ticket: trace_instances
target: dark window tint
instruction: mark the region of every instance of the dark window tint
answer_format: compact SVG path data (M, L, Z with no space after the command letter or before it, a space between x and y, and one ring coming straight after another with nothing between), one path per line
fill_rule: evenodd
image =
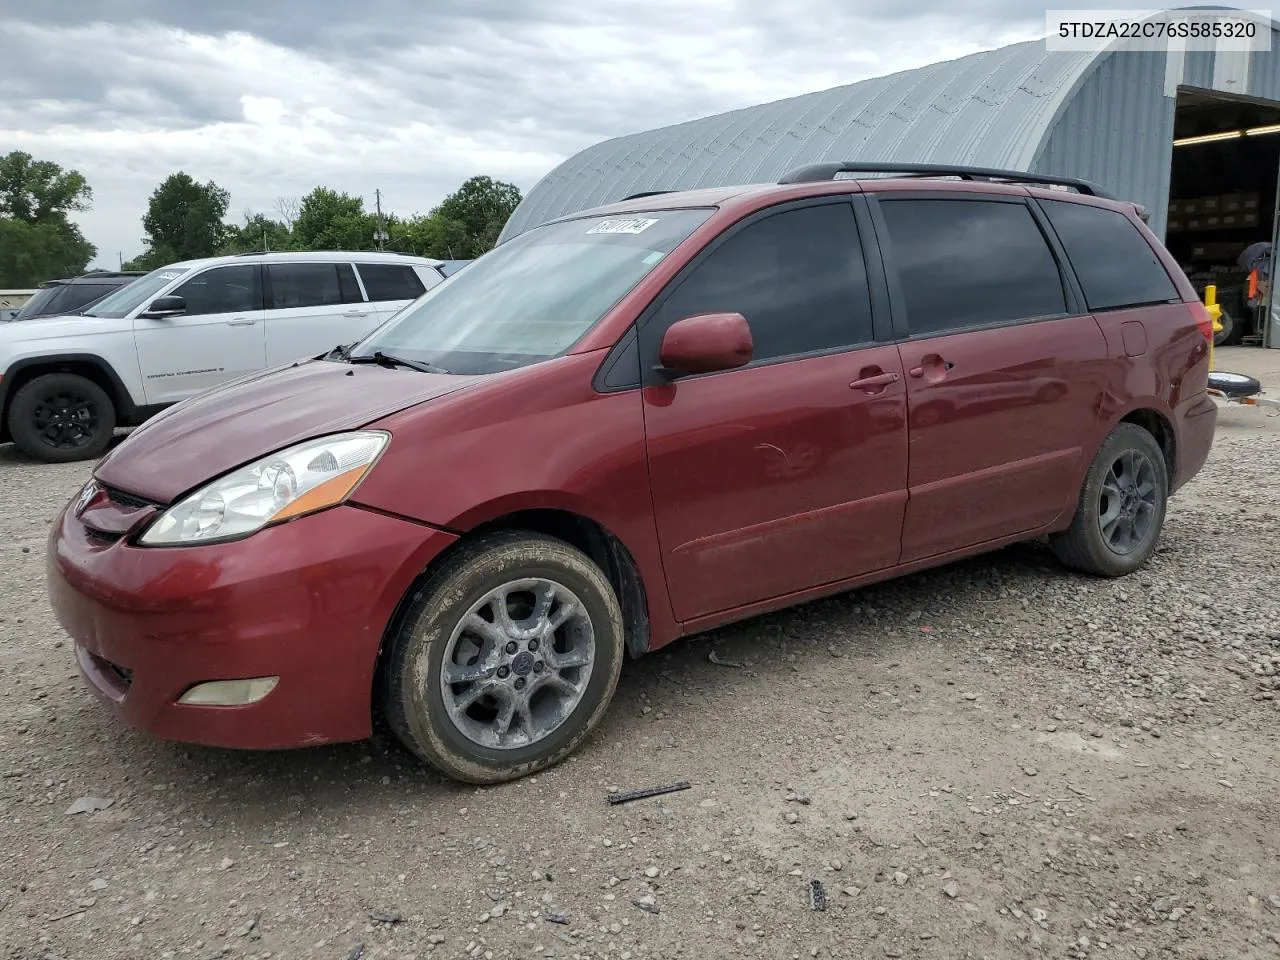
M286 263L267 265L271 283L271 299L268 307L274 309L301 308L337 305L362 301L352 266L346 263Z
M70 314L103 297L118 288L122 284L98 283L84 283L80 284L58 284L43 288L25 303L15 319L26 319L31 317Z
M173 295L183 297L186 302L186 314L190 316L258 310L263 306L258 267L253 265L237 265L214 268L199 274L173 291Z
M57 303L58 312L70 312L81 308L105 296L120 285L108 284L71 284L63 288L62 296Z
M370 301L391 301L416 299L426 290L425 286L412 267L398 265L361 263L358 268Z
M963 327L1063 314L1067 307L1057 264L1034 218L1024 204L962 200L884 200L880 206L888 227L892 257L905 299L909 331L913 335L940 333Z
M57 309L56 305L61 292L64 288L62 285L43 287L26 301L14 318L20 320L32 317L49 315Z
M745 316L752 333L755 360L763 360L853 345L873 340L868 284L852 209L846 202L789 210L748 225L712 252L678 287L663 306L661 329L689 316L719 312L735 312Z
M1066 201L1042 201L1042 205L1063 245L1082 286L1089 309L1100 310L1180 299L1176 287L1149 244L1132 222L1117 211Z

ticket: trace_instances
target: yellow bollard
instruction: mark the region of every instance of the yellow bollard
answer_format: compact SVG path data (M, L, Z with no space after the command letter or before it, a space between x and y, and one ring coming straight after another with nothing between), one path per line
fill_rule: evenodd
M1204 303L1212 322L1212 329L1214 336L1224 328L1219 319L1221 314L1221 308L1216 299L1217 289L1215 284L1205 286L1204 297ZM1213 336L1211 336L1209 346L1209 368L1211 372L1214 368L1213 349Z

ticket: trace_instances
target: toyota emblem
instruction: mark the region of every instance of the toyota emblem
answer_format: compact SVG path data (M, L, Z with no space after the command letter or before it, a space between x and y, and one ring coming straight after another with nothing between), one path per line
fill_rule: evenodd
M101 489L95 480L91 479L83 488L77 500L76 505L74 510L75 516L79 517L84 511L92 500Z

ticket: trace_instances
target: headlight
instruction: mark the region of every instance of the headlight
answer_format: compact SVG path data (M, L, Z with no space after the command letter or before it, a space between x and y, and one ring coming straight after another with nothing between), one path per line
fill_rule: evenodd
M269 525L342 503L372 467L391 438L384 432L364 431L336 435L300 444L263 458L210 483L165 511L143 534L139 542L143 545L174 545L226 540L247 536Z

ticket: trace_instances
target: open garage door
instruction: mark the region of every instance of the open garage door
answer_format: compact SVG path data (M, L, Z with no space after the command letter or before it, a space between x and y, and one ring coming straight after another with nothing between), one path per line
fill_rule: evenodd
M1216 284L1224 313L1221 343L1278 344L1272 332L1269 277L1259 272L1260 290L1251 298L1250 271L1238 262L1245 249L1260 242L1276 242L1276 208L1280 185L1280 102L1234 97L1207 90L1180 88L1176 106L1166 244L1201 293L1208 284Z

